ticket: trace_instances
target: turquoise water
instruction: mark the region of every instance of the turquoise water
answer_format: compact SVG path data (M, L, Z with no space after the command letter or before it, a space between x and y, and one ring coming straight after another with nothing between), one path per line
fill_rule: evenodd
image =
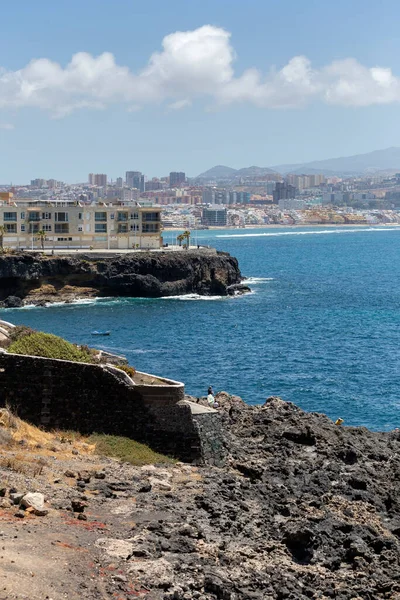
M250 403L262 403L269 395L278 395L308 410L326 413L333 418L343 417L346 424L364 425L374 429L385 430L400 426L400 228L301 229L212 231L197 232L198 241L228 251L238 258L243 274L251 278L253 294L236 298L197 298L100 300L95 303L0 311L0 317L61 335L74 342L92 345L126 355L137 369L162 375L185 382L188 393L196 395L205 394L208 386L238 394ZM89 333L95 329L111 329L110 338L93 338Z

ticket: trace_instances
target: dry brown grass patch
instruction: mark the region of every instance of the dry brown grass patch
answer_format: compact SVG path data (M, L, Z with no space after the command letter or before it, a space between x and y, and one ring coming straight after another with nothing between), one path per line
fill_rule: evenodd
M43 470L47 463L43 458L33 458L25 453L17 453L19 454L2 457L0 459L0 466L11 471L29 476L35 477L42 474Z

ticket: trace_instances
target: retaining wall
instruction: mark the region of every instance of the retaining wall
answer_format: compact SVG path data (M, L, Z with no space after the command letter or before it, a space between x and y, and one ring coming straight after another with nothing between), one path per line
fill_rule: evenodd
M201 438L203 430L209 432L211 426L199 425L198 419L193 417L190 407L184 403L184 384L169 380L157 378L161 385L132 385L125 373L109 367L4 353L0 353L0 406L10 405L22 419L49 429L77 430L85 434L95 432L127 436L149 445L154 449L189 462L202 462L208 452L209 443Z

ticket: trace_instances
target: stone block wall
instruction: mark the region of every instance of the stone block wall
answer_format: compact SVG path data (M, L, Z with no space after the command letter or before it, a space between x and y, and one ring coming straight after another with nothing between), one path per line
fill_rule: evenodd
M184 385L177 382L162 380L160 385L132 385L121 371L122 378L113 372L116 368L19 355L0 353L0 406L10 405L21 418L39 426L49 429L77 430L85 434L95 432L127 436L149 445L160 452L190 462L201 462L209 452L203 449L211 444L201 439L202 433L207 431L207 440L211 435L212 426L204 419L202 423L193 417L189 406L180 402L184 397Z

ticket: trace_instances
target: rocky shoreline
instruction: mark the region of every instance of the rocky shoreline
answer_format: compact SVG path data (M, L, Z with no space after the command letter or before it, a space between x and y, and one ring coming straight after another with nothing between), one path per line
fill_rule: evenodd
M310 599L367 600L400 598L400 432L375 433L362 428L339 426L323 415L307 412L277 398L271 398L262 406L249 406L237 397L222 392L217 396L227 458L224 468L171 464L136 467L85 453L85 449L64 455L60 443L47 453L42 473L31 479L4 466L0 468L3 492L0 512L2 543L5 549L0 559L4 592L9 599L41 600L46 597L94 600L98 598L125 600L134 596L151 600L300 600ZM13 493L44 492L46 516L30 514L14 505ZM32 459L41 451L31 450Z
M206 249L175 252L147 252L120 254L89 254L48 256L40 253L30 253L24 252L0 255L0 307L11 308L22 306L27 304L44 305L55 302L72 302L77 300L100 297L149 297L153 298L194 293L201 295L234 295L248 292L249 288L241 283L242 279L237 259L226 253Z

